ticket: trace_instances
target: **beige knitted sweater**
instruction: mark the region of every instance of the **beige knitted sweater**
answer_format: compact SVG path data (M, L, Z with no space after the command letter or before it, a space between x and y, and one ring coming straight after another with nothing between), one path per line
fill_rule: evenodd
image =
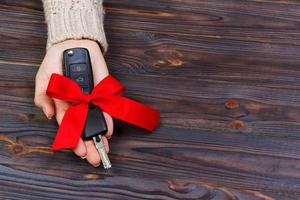
M68 39L89 39L97 41L100 45L103 52L107 52L107 43L103 26L104 10L102 4L102 0L42 0L44 8L45 15L48 28L48 33L47 48L51 47L54 44L64 41Z

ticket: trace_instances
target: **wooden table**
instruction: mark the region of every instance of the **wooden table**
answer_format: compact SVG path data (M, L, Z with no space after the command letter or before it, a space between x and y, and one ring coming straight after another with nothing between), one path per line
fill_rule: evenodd
M293 200L300 199L300 10L300 2L296 0L277 1L273 0L254 1L218 0L203 1L193 0L157 0L153 1L111 0L104 3L106 10L105 27L110 47L106 59L111 73L127 87L127 96L152 106L161 112L161 123L153 134L119 121L115 121L116 130L112 139L110 157L114 167L108 173L101 168L93 168L70 151L53 151L49 148L57 129L56 122L47 120L33 102L35 74L45 54L46 32L42 4L39 0L14 1L0 0L0 174L0 199L56 200L101 199L170 199L257 200Z

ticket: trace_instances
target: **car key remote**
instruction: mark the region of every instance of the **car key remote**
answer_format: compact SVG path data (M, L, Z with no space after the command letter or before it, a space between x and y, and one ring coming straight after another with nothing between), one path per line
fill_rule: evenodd
M64 69L64 75L75 81L81 88L84 93L91 93L94 86L93 80L93 76L89 53L87 49L83 48L71 48L73 49L68 49L64 51L63 55ZM104 144L101 135L106 133L108 129L107 130L107 125L102 111L98 107L93 105L89 105L89 108L86 121L83 132L81 138L84 140L88 140L93 139L93 140L101 158L104 168L110 168L111 164L104 147Z

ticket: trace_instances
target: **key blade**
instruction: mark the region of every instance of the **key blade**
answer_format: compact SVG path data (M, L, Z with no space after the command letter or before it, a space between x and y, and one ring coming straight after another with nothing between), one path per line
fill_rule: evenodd
M102 162L105 169L107 169L111 168L111 163L105 150L104 142L103 141L101 136L95 136L97 137L93 137L93 140L98 151Z

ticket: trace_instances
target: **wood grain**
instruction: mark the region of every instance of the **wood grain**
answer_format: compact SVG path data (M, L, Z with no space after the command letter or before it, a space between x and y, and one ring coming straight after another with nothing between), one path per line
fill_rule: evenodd
M84 160L79 159L70 151L53 152L49 147L57 129L56 121L48 121L33 103L35 74L45 54L46 30L41 2L37 0L17 1L0 0L0 186L0 199L29 199L118 199L146 199L257 200L293 200L300 199L300 67L300 2L295 0L277 1L270 0L256 1L250 0L246 1L228 0L224 1L168 0L145 1L113 0L103 2L106 9L105 27L110 46L106 59L111 73L127 87L126 95L150 105L161 111L161 123L154 133L149 134L142 130L115 120L116 129L112 140L110 155L113 167L110 171L90 167Z

